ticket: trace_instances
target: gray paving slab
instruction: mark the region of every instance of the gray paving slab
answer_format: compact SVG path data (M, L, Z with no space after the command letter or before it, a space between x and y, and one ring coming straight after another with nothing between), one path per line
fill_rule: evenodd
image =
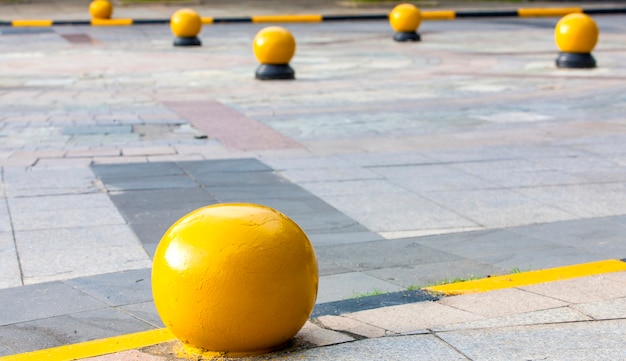
M578 304L626 297L626 290L623 283L601 276L581 277L575 279L562 281L548 285L546 284L541 284L523 287L520 287L520 289L561 300L566 302Z
M134 304L151 301L152 300L151 285L151 268L126 271L80 278L76 278L64 281L64 283L93 297L112 306L118 306Z
M12 234L8 232L0 232L0 289L21 286L22 284L22 277L19 263L17 258L17 254Z
M487 319L460 323L456 323L433 328L433 332L442 332L460 330L475 330L491 328L497 328L545 324L591 321L592 318L583 314L579 310L569 307L559 307L544 310L525 312L517 314L496 317L492 317Z
M578 360L594 360L623 359L626 355L623 348L624 324L623 319L591 323L581 322L562 324L543 325L474 331L459 331L447 333L438 333L439 337L471 359L490 360L499 360L516 358L527 359Z
M320 277L319 289L316 303L322 303L339 300L361 297L365 295L372 295L381 293L396 292L404 289L396 285L365 274L360 272L349 272Z
M336 196L328 198L328 202L334 207L348 215L375 232L384 232L404 230L432 230L437 233L442 229L465 227L477 227L479 224L459 213L421 196L407 191L403 193L374 193L365 198L361 195L354 195Z
M565 306L570 303L563 301L514 288L506 288L485 293L469 294L462 297L449 297L441 300L441 304L460 309L487 317L494 317L534 311Z
M158 328L162 328L165 327L160 317L157 312L156 308L153 301L144 302L129 304L124 306L120 306L118 309L123 311L138 319L151 325Z
M9 232L11 229L10 219L9 217L7 205L6 201L4 198L0 198L1 202L0 203L0 232Z
M184 171L173 162L156 163L145 163L123 164L119 164L114 167L107 165L94 165L91 167L97 177L106 182L110 182L113 180L132 179L148 177L170 176L179 175L184 175Z
M98 191L97 187L93 184L93 173L87 168L80 167L74 168L42 168L4 167L4 181L6 185L6 194L11 197L40 196L47 196L55 194L78 194Z
M499 268L486 264L466 259L455 260L414 265L408 266L385 268L365 271L364 273L387 281L403 287L424 287L444 282L448 282L456 280L464 280L489 277L494 275L509 274L511 270Z
M342 344L293 353L286 358L295 360L303 358L313 360L326 360L330 359L353 360L377 360L383 357L387 360L428 359L429 360L467 360L467 358L450 347L433 335L417 335L415 336L409 336L369 339L357 342L346 343Z
M316 253L318 258L329 260L353 269L362 271L405 266L410 266L416 264L434 263L448 261L460 260L462 257L419 244L415 239L401 239L397 240L391 240L375 241L356 244L335 245L317 248Z
M0 325L4 326L22 322L52 317L65 314L97 309L106 307L106 304L65 284L58 282L52 282L0 290L0 298L2 299L3 311L0 315Z
M53 347L126 334L149 330L155 328L125 313L112 308L99 309L81 312L9 325L0 327L0 343L17 353L22 353L40 349Z
M150 267L152 263L137 238L126 224L108 224L110 225L75 228L58 228L29 231L19 231L15 233L17 250L20 255L20 262L25 285L47 281L64 279L117 271Z
M626 316L626 298L616 298L612 299L608 299L595 302L579 304L572 306L572 308L596 320L613 320L618 319L623 320Z

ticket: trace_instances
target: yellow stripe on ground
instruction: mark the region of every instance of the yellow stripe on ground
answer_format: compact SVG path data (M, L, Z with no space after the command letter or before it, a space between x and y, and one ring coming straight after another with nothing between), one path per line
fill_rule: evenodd
M548 17L553 16L563 16L567 15L571 13L582 13L584 9L576 7L571 8L521 8L517 10L518 16L523 17L533 17L544 16Z
M202 24L213 24L214 22L214 18L212 17L201 17Z
M53 25L53 20L41 19L23 19L21 20L13 20L12 22L12 26L17 27L48 27Z
M298 22L322 22L322 15L312 14L308 15L272 15L252 16L251 19L253 23L275 23Z
M439 11L422 11L421 13L422 19L427 20L452 20L456 18L456 12L451 10L441 10Z
M607 260L595 262L554 268L542 270L532 271L492 277L481 279L436 286L425 288L428 290L443 293L449 295L454 295L476 293L490 291L499 289L523 286L569 279L613 272L626 271L626 263L618 260Z
M116 19L99 19L93 18L91 21L91 25L94 26L128 26L133 24L133 19L122 19L124 18Z
M175 338L168 329L163 328L131 334L96 340L70 345L63 346L42 350L8 356L0 357L0 361L65 361L76 360L135 349L174 340Z

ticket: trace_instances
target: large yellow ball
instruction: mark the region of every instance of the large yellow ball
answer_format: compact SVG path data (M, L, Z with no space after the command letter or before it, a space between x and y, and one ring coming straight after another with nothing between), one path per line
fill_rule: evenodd
M306 235L297 224L283 214L271 208L252 204L219 204L198 209L183 217L171 226L162 238L156 250L152 272L152 286L155 305L164 323L192 352L201 353L207 351L235 356L266 352L283 344L295 335L309 318L316 300L318 283L318 269L314 251Z
M95 0L90 3L89 10L91 17L97 19L110 19L112 15L113 11L113 5L109 1L105 0Z
M270 26L259 31L254 38L253 43L253 51L258 61L263 64L288 64L294 55L296 48L296 43L294 38L290 32L284 28L277 26Z
M202 28L202 20L199 14L194 10L185 8L177 11L173 14L170 20L170 26L172 31L175 36L180 37L196 37L200 32Z
M415 6L411 4L399 4L393 9L389 15L389 19L391 27L397 32L415 32L418 28L421 23L421 13L419 9Z
M578 13L574 13L565 16L559 20L555 28L555 41L560 51L568 53L590 53L596 45L599 34L599 30L597 25L591 17L585 14Z

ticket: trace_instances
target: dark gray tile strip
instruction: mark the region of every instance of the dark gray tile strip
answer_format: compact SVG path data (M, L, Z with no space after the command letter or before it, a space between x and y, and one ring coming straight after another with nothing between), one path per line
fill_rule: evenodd
M311 316L313 318L328 315L336 315L378 308L417 302L430 301L438 300L438 298L430 294L420 290L410 290L390 293L379 295L351 299L319 304L316 305Z

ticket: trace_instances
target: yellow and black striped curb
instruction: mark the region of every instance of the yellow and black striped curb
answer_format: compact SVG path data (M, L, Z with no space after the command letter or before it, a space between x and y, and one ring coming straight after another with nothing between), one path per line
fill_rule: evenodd
M518 287L603 274L626 271L626 259L619 259L594 262L512 274L430 287L425 289L429 291L452 295L486 292L499 289ZM176 340L175 336L167 328L160 328L141 332L57 347L18 354L0 357L0 361L66 361L77 360L136 349Z
M558 17L573 13L584 13L590 15L615 14L626 14L626 7L610 8L594 8L586 9L577 7L569 8L520 8L516 10L472 11L437 10L427 10L421 11L423 20L450 20L468 18L520 17ZM355 15L335 15L303 14L301 15L264 15L244 17L202 17L203 24L240 23L310 23L334 21L388 20L388 14ZM155 24L168 24L171 19L140 19L121 18L117 19L66 20L34 19L20 19L9 21L0 21L0 26L29 27L41 27L71 25L112 26L121 26Z

